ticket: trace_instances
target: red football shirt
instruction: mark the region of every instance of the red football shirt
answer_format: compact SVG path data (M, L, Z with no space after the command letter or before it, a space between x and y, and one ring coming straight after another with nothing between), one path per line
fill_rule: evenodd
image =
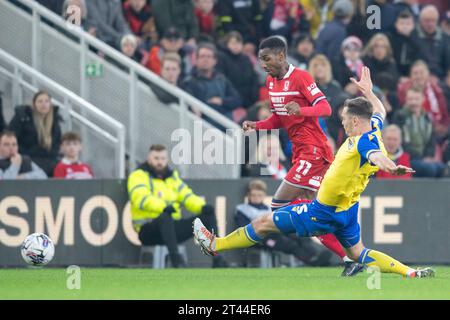
M290 65L288 71L282 79L276 79L269 75L266 80L266 86L269 91L270 102L272 115L268 120L257 122L256 130L267 129L286 128L290 141L292 141L295 151L310 150L311 145L322 149L325 158L331 162L333 157L331 150L327 143L327 138L320 126L318 121L318 117L309 117L293 115L289 115L284 107L289 102L293 101L298 103L301 108L314 108L321 100L326 100L325 96L317 86L311 75L307 72Z
M80 161L73 163L64 158L57 164L54 170L54 178L71 179L92 179L94 176L91 167L87 164L80 162Z

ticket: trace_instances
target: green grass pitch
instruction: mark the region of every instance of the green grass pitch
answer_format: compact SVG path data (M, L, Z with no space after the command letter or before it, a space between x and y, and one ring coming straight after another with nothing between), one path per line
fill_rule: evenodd
M353 278L340 278L341 268L306 268L246 269L173 269L157 270L153 269L81 268L81 290L69 290L66 285L68 275L65 269L48 268L34 269L0 269L0 299L162 299L266 299L270 300L283 299L450 299L450 267L434 267L437 277L428 279L408 279L392 274L383 274L379 280L380 289L368 289L368 283L375 287L377 282L371 273L364 272Z

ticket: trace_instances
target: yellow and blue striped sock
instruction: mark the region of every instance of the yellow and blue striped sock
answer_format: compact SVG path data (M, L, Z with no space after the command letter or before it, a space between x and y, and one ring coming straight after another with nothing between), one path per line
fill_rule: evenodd
M381 272L390 273L395 273L400 274L404 276L410 276L415 270L407 266L387 255L381 252L364 248L358 260L359 262L367 265L368 266L377 266Z
M251 223L244 227L241 227L237 229L223 238L216 238L215 242L215 251L219 252L227 250L243 248L251 247L262 240L256 233Z

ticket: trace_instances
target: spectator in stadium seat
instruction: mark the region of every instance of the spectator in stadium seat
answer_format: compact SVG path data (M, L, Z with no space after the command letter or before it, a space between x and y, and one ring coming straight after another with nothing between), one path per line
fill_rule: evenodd
M0 135L0 180L18 180L25 179L29 180L36 179L47 179L47 176L43 170L33 162L29 156L19 154L18 149L17 139L14 132L5 130Z
M397 88L397 84L395 76L387 72L382 72L377 74L376 81L379 85L374 87L374 91L379 97L385 107L387 113L387 117L386 119L390 122L396 110L400 109L400 106L396 90Z
M262 20L263 18L259 0L250 0L246 1L238 0L222 0L217 2L216 10L219 23L219 32L223 35L231 31L238 31L244 38L245 43L249 41L257 44L262 36Z
M61 141L61 150L64 157L58 163L55 167L53 177L60 179L91 179L94 177L93 172L91 166L85 163L80 160L80 154L82 150L82 143L80 135L74 132L68 132L63 135Z
M401 165L411 167L410 160L410 155L402 149L402 132L400 128L395 124L391 124L384 128L382 135L384 144L389 157L397 165ZM393 179L411 179L412 175L411 173L406 174L401 176L397 175L393 175L387 172L379 170L376 175L377 178L386 179L384 178Z
M178 86L180 85L181 64L181 60L180 56L176 53L167 53L162 57L161 68L161 77L173 85ZM178 98L172 95L165 90L158 86L154 84L149 84L152 90L160 101L166 104L175 103L179 102Z
M351 76L356 79L360 79L362 69L364 64L361 58L363 45L361 40L354 36L348 36L342 43L341 48L341 52L340 56L336 60L330 61L332 64L332 69L334 77L340 84L342 88L354 95L358 94L358 89L350 80Z
M155 20L149 3L145 0L128 0L122 4L124 17L133 33L138 39L138 44L143 44L148 51L150 43L156 43L158 39L158 35L156 31Z
M198 46L196 53L196 64L191 74L183 83L182 87L189 93L203 102L207 104L215 110L229 118L232 119L232 111L242 106L242 104L239 94L230 81L223 74L216 71L215 67L217 63L217 51L215 45L208 43L203 43ZM225 129L211 119L205 117L206 120L221 129Z
M51 177L58 158L61 135L61 129L60 124L62 119L59 113L59 106L54 106L51 102L51 97L48 92L41 90L34 95L32 101L32 105L17 106L13 117L8 127L9 130L15 132L19 145L19 150L20 154L30 156L35 163L44 170L47 176Z
M267 7L263 13L263 23L262 21L265 36L279 35L285 38L290 45L292 38L292 34L299 32L305 32L309 31L309 24L304 14L303 8L299 2L295 0L273 0L268 2Z
M376 33L380 32L385 33L392 30L394 26L397 13L397 8L393 5L391 1L387 0L367 0L367 6L375 5L379 8L380 16L380 28L371 29L367 29L367 33Z
M193 54L189 53L188 49L185 45L185 42L179 30L174 27L170 27L169 29L165 30L160 40L159 44L152 47L149 54L149 58L146 67L155 73L160 75L161 71L161 60L163 56L167 53L175 53L179 54L182 60L181 78L183 78L191 72L192 66L192 58Z
M96 27L96 37L105 42L116 49L120 49L120 41L124 35L132 33L127 23L124 18L121 4L119 0L90 0L86 2L88 11L87 17Z
M421 59L421 50L420 45L415 27L415 23L414 18L411 12L406 10L400 12L396 20L394 30L387 34L392 48L394 60L395 60L400 76L405 77L409 75L411 66L416 60Z
M419 19L420 12L425 4L420 3L424 1L421 0L399 0L398 2L394 3L394 7L395 6L398 13L402 12L402 11L406 10L410 11L413 16L416 23Z
M316 82L317 86L327 97L327 99L333 111L338 107L337 102L341 100L339 98L342 94L342 89L339 83L334 79L333 79L331 63L325 55L321 54L316 54L310 61L309 67L308 71ZM330 134L328 130L328 124L330 117L325 118L321 117L319 119L319 123L322 129L328 138L330 138Z
M158 34L162 34L171 27L178 29L184 39L193 46L195 44L195 40L199 34L199 28L197 19L194 13L194 6L192 0L153 0L151 2L153 13L155 17L155 21Z
M316 39L319 33L326 23L332 21L334 17L334 12L332 8L334 0L300 0L300 3L303 7L305 11L305 17L309 24L309 32L312 38Z
M389 40L386 35L381 33L377 33L370 39L363 52L363 60L366 66L369 67L374 84L378 86L381 84L377 82L377 75L382 72L391 74L397 83L399 76L395 60L394 60L391 46Z
M218 62L216 68L217 71L225 75L240 94L243 108L247 108L254 104L258 99L259 89L258 82L256 80L257 76L249 59L243 52L243 38L239 32L231 31L233 32L228 33L223 40L223 46L218 53Z
M209 35L215 37L216 33L216 17L214 11L215 0L194 0L195 7L194 11L198 22L199 28L200 33Z
M281 252L292 255L299 260L308 265L317 266L325 266L330 264L331 254L328 250L324 250L319 246L314 244L310 238L300 238L290 235L285 235L281 234L272 234L265 238L263 242L259 243L257 247L277 252ZM270 207L264 204L264 200L267 195L267 186L265 182L261 180L253 180L249 183L247 192L248 202L237 205L236 210L235 221L238 226L245 226L258 217L270 211Z
M370 38L371 34L367 28L367 17L368 15L366 11L367 5L366 0L351 0L353 4L354 9L354 13L350 22L347 26L347 36L354 36L361 40L364 44Z
M64 0L61 14L63 18L76 24L76 20L69 19L69 17L76 13L73 11L73 5L79 8L81 16L81 19L79 27L93 36L96 36L96 28L93 22L87 19L87 8L85 0Z
M163 245L167 246L172 266L177 268L186 266L186 262L179 253L177 244L192 238L192 223L197 216L201 216L202 222L210 228L217 230L217 224L214 207L206 203L204 199L196 195L180 177L178 171L171 169L168 165L168 152L164 145L151 145L145 162L129 175L127 185L129 198L131 203L131 211L133 226L136 231L142 244L146 246ZM214 256L213 261L213 267L226 267L227 263L222 256ZM194 214L194 216L182 219L181 206Z
M448 35L446 35L438 25L439 17L439 13L435 6L431 5L427 5L421 10L419 24L417 27L419 42L423 57L427 63L432 74L440 78L444 77L446 71L450 66L450 40Z
M342 88L338 82L333 78L332 69L330 62L326 56L321 54L319 54L311 58L308 71L316 82L318 88L323 92L331 106L333 111L337 107L335 101L338 96L342 93Z
M338 0L333 4L334 18L331 22L327 22L320 32L316 41L316 49L318 53L324 54L331 60L337 59L340 53L341 44L347 36L347 32L346 29L353 16L353 3L349 0Z
M138 39L133 34L129 34L124 36L121 40L121 51L124 55L141 64L144 65L146 64L149 58L148 52L142 49L138 49Z
M442 137L447 134L450 122L450 118L446 99L442 89L434 77L430 77L430 72L426 63L421 60L417 60L411 67L410 74L410 78L398 84L398 95L400 104L404 104L407 90L412 87L419 89L424 93L425 98L423 104L423 108L429 113L432 120L434 128L438 136Z
M435 136L433 132L433 125L429 116L422 107L424 98L422 90L412 87L407 90L406 97L406 102L403 108L399 110L394 117L393 122L399 125L402 130L403 142L403 149L411 155L411 166L416 172L413 177L442 177L445 173L445 165L435 159Z
M260 87L265 87L265 82L267 75L267 74L262 67L257 56L257 50L256 45L252 42L248 41L244 43L243 52L249 59L251 62L253 66L253 68L257 75L257 81Z
M307 70L308 68L310 59L314 56L315 52L314 41L311 36L307 33L303 33L294 39L293 45L293 49L291 53L291 63L297 67L303 70Z

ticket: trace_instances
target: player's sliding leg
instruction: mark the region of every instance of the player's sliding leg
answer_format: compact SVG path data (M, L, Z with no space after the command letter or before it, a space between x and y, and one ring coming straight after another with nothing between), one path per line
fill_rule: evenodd
M274 223L273 218L274 213L268 213L254 220L246 226L237 229L224 237L217 237L206 229L200 219L195 219L193 229L194 227L194 237L197 243L200 245L203 252L208 255L215 255L223 251L250 247L261 241L263 238L272 233L281 232ZM295 232L295 230L292 226L290 233Z
M434 276L434 271L430 268L418 269L414 269L405 265L391 257L381 252L374 250L369 249L364 247L360 240L356 245L346 249L347 253L351 258L356 259L361 263L366 265L370 267L375 266L379 268L381 272L388 273L395 273L407 277L415 278L432 277Z
M364 269L364 265L354 261L349 258L346 254L343 247L338 240L335 235L330 233L325 235L319 236L317 237L323 245L342 259L344 263L344 269L340 276L353 276L360 272ZM310 203L309 197L316 195L311 191L306 189L296 188L292 186L286 184L285 188L281 186L279 187L280 195L284 191L288 192L294 188L301 191L299 194L300 199L297 198L290 202L289 205L304 203ZM305 198L300 198L303 196Z

